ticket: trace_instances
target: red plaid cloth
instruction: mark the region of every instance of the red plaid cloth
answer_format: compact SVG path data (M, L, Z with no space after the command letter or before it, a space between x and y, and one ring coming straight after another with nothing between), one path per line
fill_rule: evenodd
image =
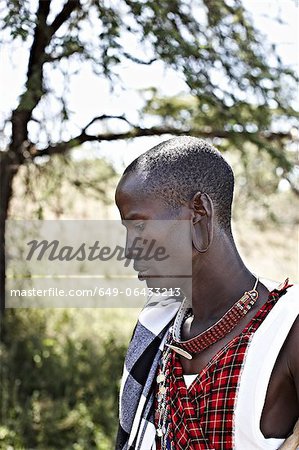
M271 310L277 301L286 291L289 286L287 281L281 286L270 293L267 301L245 328L242 333L233 339L214 356L207 365L199 374L188 390L183 379L183 370L177 354L173 350L168 365L170 370L168 394L167 400L168 430L167 450L231 450L233 446L233 418L237 389L242 366L249 342L253 334L258 328ZM157 450L161 450L161 441L158 437L156 441Z

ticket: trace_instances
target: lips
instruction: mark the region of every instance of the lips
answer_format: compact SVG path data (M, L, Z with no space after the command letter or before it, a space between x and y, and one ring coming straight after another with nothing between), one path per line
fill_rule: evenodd
M140 281L144 281L146 278L147 277L143 274L145 273L139 272L138 274L138 278Z
M146 275L149 270L150 269L139 269L139 268L135 270L138 272L138 277L140 281L141 279L141 281L146 279Z
M136 272L140 272L141 273L145 272L150 268L136 264L134 264L133 267Z

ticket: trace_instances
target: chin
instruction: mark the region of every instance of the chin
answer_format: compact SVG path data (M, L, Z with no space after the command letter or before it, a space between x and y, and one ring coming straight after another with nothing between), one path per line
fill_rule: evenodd
M145 278L146 283L148 288L173 289L179 287L178 283L175 283L175 280L171 278L167 277L156 277L152 276L154 277Z

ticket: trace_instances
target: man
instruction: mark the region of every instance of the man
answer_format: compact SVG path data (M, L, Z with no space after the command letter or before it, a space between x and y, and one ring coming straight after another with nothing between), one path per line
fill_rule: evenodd
M258 280L245 266L235 246L231 229L231 208L233 196L234 180L231 168L218 151L205 141L190 137L179 137L164 142L146 152L130 164L123 174L116 192L116 202L127 229L127 256L133 259L140 278L146 279L148 286L164 286L171 291L170 277L158 275L155 268L144 270L141 262L130 250L130 245L137 232L148 240L147 221L165 221L164 236L154 238L161 245L170 234L169 221L181 221L190 225L177 242L191 247L192 282L178 277L171 283L178 283L184 299L181 303L174 295L166 302L158 295L152 297L141 312L127 354L122 382L120 406L120 424L116 449L165 450L235 449L240 450L279 449L291 434L299 415L299 356L298 347L299 325L299 307L298 288L286 282L280 285L266 280ZM298 438L293 434L290 448L296 448Z

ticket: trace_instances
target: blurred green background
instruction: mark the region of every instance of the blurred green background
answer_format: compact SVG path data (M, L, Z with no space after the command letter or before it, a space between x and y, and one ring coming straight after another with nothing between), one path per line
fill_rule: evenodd
M162 140L178 134L189 134L206 138L224 152L236 175L236 188L233 215L233 229L241 255L251 270L260 276L283 281L288 275L293 283L298 279L298 108L295 101L297 57L275 39L281 34L282 41L290 30L297 8L292 0L266 1L215 0L211 1L167 0L158 2L150 0L78 1L13 0L1 1L0 16L4 67L7 73L1 95L5 109L1 116L0 159L0 213L1 301L4 294L5 219L113 219L119 216L113 202L114 190L123 168L135 157ZM125 352L138 315L137 309L7 309L1 321L1 403L0 448L7 450L35 449L112 450L117 426L119 385ZM273 15L266 22L259 22L257 10L261 16Z

